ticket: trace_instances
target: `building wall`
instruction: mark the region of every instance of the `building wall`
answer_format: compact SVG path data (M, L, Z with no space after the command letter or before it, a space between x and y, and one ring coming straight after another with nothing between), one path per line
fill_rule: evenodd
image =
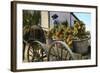
M59 22L57 23L61 23L67 20L69 25L70 25L70 12L57 12L53 11L55 12L50 12L50 27L52 27L54 23L54 19L53 21L52 17L55 13L56 15L57 13L58 17L56 20Z
M48 20L49 22L48 16L48 12L46 11L41 11L41 25L45 31L46 30L49 28L49 27L48 22L49 24Z
M48 30L46 29L49 29L49 25L51 29L52 28L54 27L54 20L52 19L52 15L57 14L58 16L57 20L60 22L58 23L60 23L67 20L69 25L69 26L73 26L74 22L76 19L70 12L50 12L50 13L46 11L41 11L41 25L44 29ZM49 22L50 20L50 24ZM49 18L49 16L50 16L50 17Z

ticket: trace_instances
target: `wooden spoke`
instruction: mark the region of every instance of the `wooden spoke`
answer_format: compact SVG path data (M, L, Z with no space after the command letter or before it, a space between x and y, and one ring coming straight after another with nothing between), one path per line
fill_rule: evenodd
M72 52L68 46L66 46L68 45L61 41L56 41L52 43L49 49L48 56L48 61L51 61L49 60L54 61L68 60L75 59L75 58ZM54 58L55 58L55 59L54 60Z

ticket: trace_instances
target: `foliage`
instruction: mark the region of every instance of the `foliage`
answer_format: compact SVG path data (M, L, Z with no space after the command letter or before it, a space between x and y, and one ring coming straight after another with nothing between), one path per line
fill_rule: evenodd
M67 27L68 27L68 21L66 20L67 21L60 23L63 25Z
M30 25L28 26L37 25L41 22L40 21L41 16L40 15L40 11L36 11L28 10L23 10L23 26Z
M85 25L81 20L80 22L76 21L74 25L74 36L80 38L78 39L82 39L87 38L87 36L89 32L89 30L87 33Z
M23 10L23 36L24 40L28 39L28 38L30 34L29 32L33 29L31 29L33 25L37 25L40 24L40 20L41 16L40 11L27 10Z
M60 24L56 27L52 28L49 32L49 37L52 37L53 39L65 41L67 45L71 48L72 48L73 44L72 44L74 39L79 40L86 38L88 37L86 36L91 34L90 33L89 31L86 31L85 24L81 21L76 21L72 27L68 26L68 25L67 21L65 24L65 22L61 24Z

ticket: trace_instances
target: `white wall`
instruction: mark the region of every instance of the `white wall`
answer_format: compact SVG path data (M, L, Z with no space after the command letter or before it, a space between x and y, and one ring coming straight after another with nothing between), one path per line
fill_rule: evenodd
M49 24L48 20L49 22L48 17L48 12L46 11L41 11L41 26L45 28L49 29L49 28L48 22Z
M10 70L10 28L11 30L10 26L11 28L10 23L10 17L11 19L10 14L10 7L11 9L10 5L10 1L12 0L0 0L0 73L12 73ZM100 57L99 58L99 67L85 68L69 69L54 70L38 71L34 71L34 73L88 73L86 72L91 73L99 73L100 71ZM32 0L35 1L40 1L49 2L54 3L52 2L59 3L63 3L72 4L76 4L91 5L99 5L99 9L100 7L99 3L100 4L99 0ZM99 46L98 51L99 52L98 55L100 56L100 45L97 46ZM99 40L100 42L100 38L98 38L98 43L100 43ZM29 72L25 72L28 73L33 73L33 71ZM100 37L100 33L98 33L98 37ZM100 26L100 25L98 25L98 29ZM99 12L97 13L100 13L100 9ZM100 24L100 20L99 23L97 24ZM100 14L98 15L99 17L100 15ZM100 17L97 18L100 19ZM100 29L97 30L100 31ZM23 73L22 71L21 73Z

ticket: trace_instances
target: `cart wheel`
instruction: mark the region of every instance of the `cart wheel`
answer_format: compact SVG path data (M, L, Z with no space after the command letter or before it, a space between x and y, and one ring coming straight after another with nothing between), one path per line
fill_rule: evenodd
M37 62L46 61L47 59L46 52L45 54L44 48L42 44L43 43L37 42L39 41L35 41L31 43L28 48L27 55L28 62Z
M67 45L67 44L61 41L54 41L51 45L49 49L48 56L48 61L57 61L66 60L70 60L75 59L75 58L72 52L68 46Z

